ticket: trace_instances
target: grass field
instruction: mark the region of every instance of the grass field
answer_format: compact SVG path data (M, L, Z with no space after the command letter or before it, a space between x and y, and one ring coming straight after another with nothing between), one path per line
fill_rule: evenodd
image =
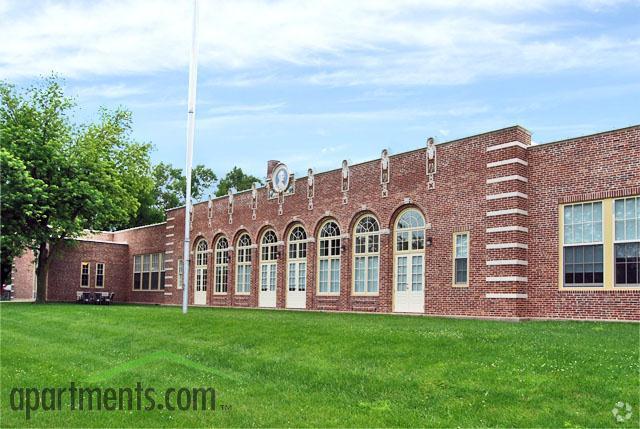
M185 318L178 308L146 306L93 306L54 304L43 305L10 303L0 305L1 359L1 426L128 426L454 426L638 427L640 336L639 324L540 322L515 323L385 315L334 314L230 309L193 308ZM71 381L80 387L134 387L137 382L154 387L159 395L169 388L210 386L216 389L218 405L215 411L71 411L65 398L59 411L34 411L27 421L24 411L13 411L9 402L10 392L13 387L68 387ZM633 418L617 424L611 411L618 400L633 406Z

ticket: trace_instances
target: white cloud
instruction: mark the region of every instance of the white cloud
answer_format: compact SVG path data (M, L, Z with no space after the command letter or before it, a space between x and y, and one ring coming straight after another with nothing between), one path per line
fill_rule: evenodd
M640 38L628 40L618 36L596 33L579 38L569 38L562 31L567 24L553 14L559 10L571 11L576 8L595 14L628 2L613 0L592 0L574 3L568 0L532 0L519 2L503 0L367 1L326 0L322 1L295 1L226 0L222 1L201 1L200 38L201 81L213 85L250 86L276 80L297 80L324 85L393 84L398 85L467 83L481 78L521 73L547 73L573 69L598 68L640 69ZM186 70L189 45L190 1L147 0L88 2L21 2L17 0L0 3L0 78L22 78L56 71L69 77L85 77L93 75L153 74L164 71ZM283 76L279 70L288 65L289 75ZM586 29L588 24L571 22Z
M131 86L122 84L116 84L112 85L104 84L102 85L97 85L80 87L75 90L77 94L82 97L93 97L108 98L112 99L128 97L134 95L139 95L147 93L149 91L142 87Z

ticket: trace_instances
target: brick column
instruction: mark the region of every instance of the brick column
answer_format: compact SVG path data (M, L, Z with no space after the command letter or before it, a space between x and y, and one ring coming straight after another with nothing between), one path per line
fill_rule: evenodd
M486 279L487 291L484 298L491 300L498 306L494 310L504 316L517 317L519 304L527 299L528 267L529 220L527 187L528 183L528 147L530 143L530 136L522 129L517 136L517 140L486 146L487 162L486 199L487 203L486 220Z

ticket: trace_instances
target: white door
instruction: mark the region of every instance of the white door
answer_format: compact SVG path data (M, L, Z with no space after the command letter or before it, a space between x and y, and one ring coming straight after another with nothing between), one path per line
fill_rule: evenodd
M306 262L290 262L288 265L288 278L286 306L287 308L306 309Z
M395 279L394 312L409 313L424 313L424 254L405 254L396 256Z
M206 305L207 285L207 268L200 268L199 266L196 270L196 276L194 286L194 305Z
M259 296L259 307L265 307L276 308L276 283L277 277L276 273L277 265L276 263L261 263L260 289Z

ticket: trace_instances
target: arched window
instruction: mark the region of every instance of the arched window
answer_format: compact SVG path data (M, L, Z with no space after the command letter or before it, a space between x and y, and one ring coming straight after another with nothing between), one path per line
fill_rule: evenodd
M354 294L378 294L379 285L379 236L380 230L378 222L374 217L368 215L361 218L356 225L354 235Z
M289 236L288 249L288 290L292 292L301 291L306 291L306 267L307 245L307 236L305 230L300 226L296 226L292 230Z
M206 292L207 288L207 280L208 272L207 274L208 252L207 254L208 247L207 243L205 239L202 239L197 242L195 255L196 257L195 275L196 273L195 289L196 293L199 292Z
M396 229L396 252L422 250L424 249L425 221L421 213L414 209L409 209L402 213L397 222Z
M276 292L277 254L277 238L274 231L270 230L263 235L261 242L260 276L260 290L263 291Z
M236 252L237 256L236 261L236 294L249 294L251 285L251 244L252 244L250 236L245 233L239 238Z
M340 230L337 224L333 221L329 221L324 224L320 230L319 247L318 294L339 294L340 290L340 261L341 247Z
M401 214L396 223L395 234L395 257L396 265L395 269L396 275L396 293L408 291L421 292L424 286L423 274L424 270L425 226L425 222L424 218L420 212L414 209L408 209Z
M215 284L214 293L227 293L228 287L228 274L229 252L229 247L228 240L224 237L218 238L215 248Z

